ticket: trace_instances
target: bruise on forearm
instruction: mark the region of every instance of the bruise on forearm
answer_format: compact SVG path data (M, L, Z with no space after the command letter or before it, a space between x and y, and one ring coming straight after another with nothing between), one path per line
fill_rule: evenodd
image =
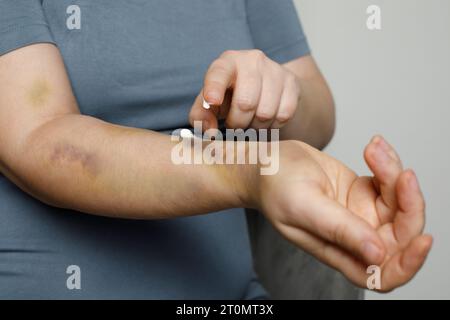
M49 162L52 167L69 167L73 168L75 167L79 168L80 173L88 176L94 179L99 173L100 169L100 165L99 160L97 155L93 152L88 151L71 143L61 142L55 145L52 149L50 156Z
M41 198L53 203L57 202L61 206L66 206L82 211L89 212L105 200L98 200L93 205L92 196L104 199L110 194L116 194L115 198L126 204L131 182L126 177L133 174L133 170L126 170L126 166L131 166L138 161L132 156L138 150L142 150L142 145L133 149L133 146L144 140L144 130L139 130L113 125L88 116L78 115L65 115L46 122L35 130L28 136L22 150L29 160L22 162L23 174L30 179L30 186L34 193L44 194Z
M36 79L32 84L30 88L27 93L27 99L30 104L35 107L38 107L46 105L51 95L51 88L48 82L44 79Z
M80 197L82 194L93 195L99 191L98 183L102 168L97 151L90 151L83 147L66 140L61 140L47 139L41 135L41 139L35 140L27 147L22 160L17 162L17 167L10 171L17 173L6 175L10 178L23 190L40 200L49 205L63 208L80 209L85 206L86 202Z

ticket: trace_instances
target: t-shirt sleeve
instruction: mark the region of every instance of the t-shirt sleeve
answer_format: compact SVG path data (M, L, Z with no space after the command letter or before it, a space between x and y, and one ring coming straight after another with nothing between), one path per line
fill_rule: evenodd
M13 50L35 43L55 43L48 25L45 18L41 2L41 0L0 0L0 56Z
M247 0L247 17L250 30L255 48L263 51L270 58L279 63L284 63L306 55L310 54L310 49L299 19L296 9L292 0Z

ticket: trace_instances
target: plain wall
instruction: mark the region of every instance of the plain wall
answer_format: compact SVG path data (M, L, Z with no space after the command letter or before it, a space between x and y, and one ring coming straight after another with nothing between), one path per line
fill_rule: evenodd
M434 246L425 265L420 272L409 284L387 295L381 295L367 291L366 298L371 299L387 298L392 299L433 299L450 298L450 232L449 228L450 216L450 151L449 146L450 124L450 1L446 0L339 0L296 0L296 4L313 52L334 93L337 109L337 130L333 141L326 151L362 174L369 174L362 157L363 148L374 133L381 133L396 147L404 162L405 167L415 168L427 201L427 222L426 231L434 236ZM366 26L366 8L372 4L381 6L382 31L369 31Z

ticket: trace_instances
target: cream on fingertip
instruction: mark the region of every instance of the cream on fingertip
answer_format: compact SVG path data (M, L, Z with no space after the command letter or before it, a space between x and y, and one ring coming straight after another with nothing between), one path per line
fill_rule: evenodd
M204 99L203 100L203 108L206 109L210 109L211 107L209 103Z

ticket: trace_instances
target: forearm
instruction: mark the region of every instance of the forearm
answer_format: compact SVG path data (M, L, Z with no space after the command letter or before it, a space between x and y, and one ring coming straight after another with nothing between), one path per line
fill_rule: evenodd
M250 182L252 166L214 165L175 165L171 160L171 151L174 145L168 136L149 131L112 125L93 118L79 115L68 115L54 119L39 127L30 134L17 152L22 154L15 159L22 159L10 164L6 174L22 188L29 193L48 204L94 214L126 218L164 218L205 213L232 207L245 206L246 187Z
M280 138L284 140L290 139L303 141L313 146L318 149L323 149L329 142L333 135L335 127L335 114L333 98L326 84L320 79L308 79L300 80L302 95L294 118L280 130Z

